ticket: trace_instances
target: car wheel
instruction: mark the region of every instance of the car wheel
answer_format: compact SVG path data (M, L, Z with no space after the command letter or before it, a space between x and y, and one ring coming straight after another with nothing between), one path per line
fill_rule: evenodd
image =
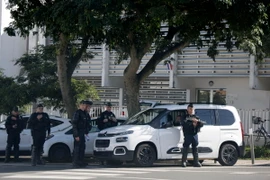
M106 161L107 165L112 166L120 166L124 163L122 161L114 160L108 160Z
M219 153L218 162L223 166L232 166L237 162L238 158L238 152L235 146L231 144L225 144L221 146Z
M134 161L137 166L144 166L142 167L152 166L156 159L156 151L151 145L147 144L140 144L136 149L134 157Z
M57 144L52 146L49 152L49 158L50 162L65 162L70 161L71 157L69 148L66 145L62 144Z

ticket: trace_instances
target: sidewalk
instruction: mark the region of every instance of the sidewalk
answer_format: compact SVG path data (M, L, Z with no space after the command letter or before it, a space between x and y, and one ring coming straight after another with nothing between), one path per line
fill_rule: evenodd
M255 158L254 163L255 164L252 164L252 160L251 159L247 160L243 160L241 159L240 161L239 159L235 165L236 166L252 166L250 165L257 166L270 166L270 160L256 160ZM202 163L206 165L221 165L218 162L215 164L213 160L206 160Z
M238 166L270 166L270 160L255 160L253 165L251 161L252 160L238 160L236 164L233 166L231 167ZM160 162L156 162L155 165L156 166L175 166L179 165L180 166L181 161L164 161ZM30 162L25 162L15 163L11 162L9 163L5 163L0 161L0 166L30 166ZM71 163L48 163L44 166L49 167L58 167L69 168L71 167ZM222 167L217 161L216 163L212 160L206 160L203 162L203 166L218 166ZM98 163L89 163L89 166L99 167L101 165ZM128 165L124 165L124 167L127 166L134 166L131 164L126 164Z

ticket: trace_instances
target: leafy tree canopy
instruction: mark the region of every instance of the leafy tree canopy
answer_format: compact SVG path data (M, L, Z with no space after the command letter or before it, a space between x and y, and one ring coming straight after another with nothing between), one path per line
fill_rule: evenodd
M27 88L27 86L23 84L21 85L17 83L15 79L11 77L7 77L2 74L3 75L0 75L0 114L9 114L14 106L22 106L29 103L30 101L30 96L26 90Z
M17 77L19 83L28 85L28 91L31 96L31 101L36 102L37 100L42 101L47 105L62 109L64 107L58 80L56 70L57 72L56 56L55 45L51 45L47 46L39 46L34 49L31 53L25 54L20 58L15 63L21 66L21 74ZM72 79L72 87L73 97L77 103L84 99L98 99L98 93L95 87L83 80Z
M60 40L63 48L58 49L63 55L68 41L76 39L80 37L88 43L81 43L81 46L88 46L90 39L95 43L105 41L111 49L115 49L119 54L119 60L130 58L130 62L124 73L125 84L127 95L127 100L129 115L132 115L139 111L139 91L140 85L144 80L148 76L155 71L155 67L165 58L191 44L200 47L205 46L209 47L208 55L214 59L218 53L217 48L219 42L222 40L229 51L235 46L243 49L257 55L258 59L262 59L265 55L262 37L265 36L269 28L269 0L209 0L205 1L199 0L157 0L153 1L137 0L83 0L79 1L65 0L46 0L42 1L36 0L9 0L9 7L14 20L6 30L10 35L15 34L15 30L19 30L22 35L26 35L36 26L43 27L45 34L51 36L56 40ZM155 52L146 65L140 71L139 69L143 56L150 51ZM79 61L81 53L76 53L72 68L68 67L68 72L71 75ZM163 31L162 24L166 26ZM58 65L58 68L63 68L63 66ZM61 83L65 77L64 75Z

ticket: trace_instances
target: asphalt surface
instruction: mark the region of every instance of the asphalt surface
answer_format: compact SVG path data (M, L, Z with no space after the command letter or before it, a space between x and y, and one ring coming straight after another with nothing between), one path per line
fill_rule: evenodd
M235 166L229 167L225 167L211 161L205 161L202 168L197 168L190 166L186 168L182 168L179 161L161 162L157 163L152 167L146 168L136 167L132 164L126 164L120 167L112 167L100 165L97 163L91 163L87 168L73 169L70 163L47 163L46 165L33 167L30 164L29 160L25 159L23 162L17 163L9 162L11 163L4 163L0 159L0 180L36 180L40 179L45 180L88 180L93 179L106 180L110 179L125 180L171 180L188 179L192 180L195 179L204 180L215 179L222 180L239 179L239 178L247 180L270 180L270 160L255 160L255 164L251 164L251 160L239 160Z

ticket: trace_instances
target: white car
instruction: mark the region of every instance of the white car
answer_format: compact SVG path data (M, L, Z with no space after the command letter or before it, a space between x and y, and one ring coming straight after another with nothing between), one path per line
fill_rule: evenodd
M58 132L52 133L51 137L46 140L44 146L44 150L43 157L47 158L50 162L64 162L69 161L72 156L73 151L74 147L74 142L72 125L70 123L68 127L67 127L63 130ZM86 140L85 157L89 157L93 156L93 153L94 141L100 131L96 125L96 119L92 119L90 123L92 127L88 134L88 140ZM121 125L125 120L125 118L117 118L118 122L118 125Z
M162 105L140 112L126 121L123 125L103 130L99 133L95 141L94 152L94 156L100 160L117 161L120 163L126 161L132 161L139 166L150 166L157 160L177 160L182 158L183 133L181 127L172 121L179 115L185 116L186 112L187 104L180 104L178 105ZM199 138L199 143L198 148L200 160L209 159L217 160L221 165L228 166L234 165L237 161L239 156L242 156L244 152L244 134L243 129L239 115L235 107L224 105L202 104L194 104L195 113L201 120L206 121L206 123L198 134ZM188 159L192 161L193 157L191 153L188 154Z
M20 141L20 155L29 155L31 154L32 138L30 129L27 129L27 122L30 116L31 115L24 115L22 116L23 120L24 129L22 132L20 136L21 140ZM51 128L51 133L56 133L54 132L60 131L69 126L70 126L70 120L68 119L56 116L51 116L50 114ZM5 121L4 121L0 123L0 154L4 156L5 152L7 141L7 135L5 127Z

